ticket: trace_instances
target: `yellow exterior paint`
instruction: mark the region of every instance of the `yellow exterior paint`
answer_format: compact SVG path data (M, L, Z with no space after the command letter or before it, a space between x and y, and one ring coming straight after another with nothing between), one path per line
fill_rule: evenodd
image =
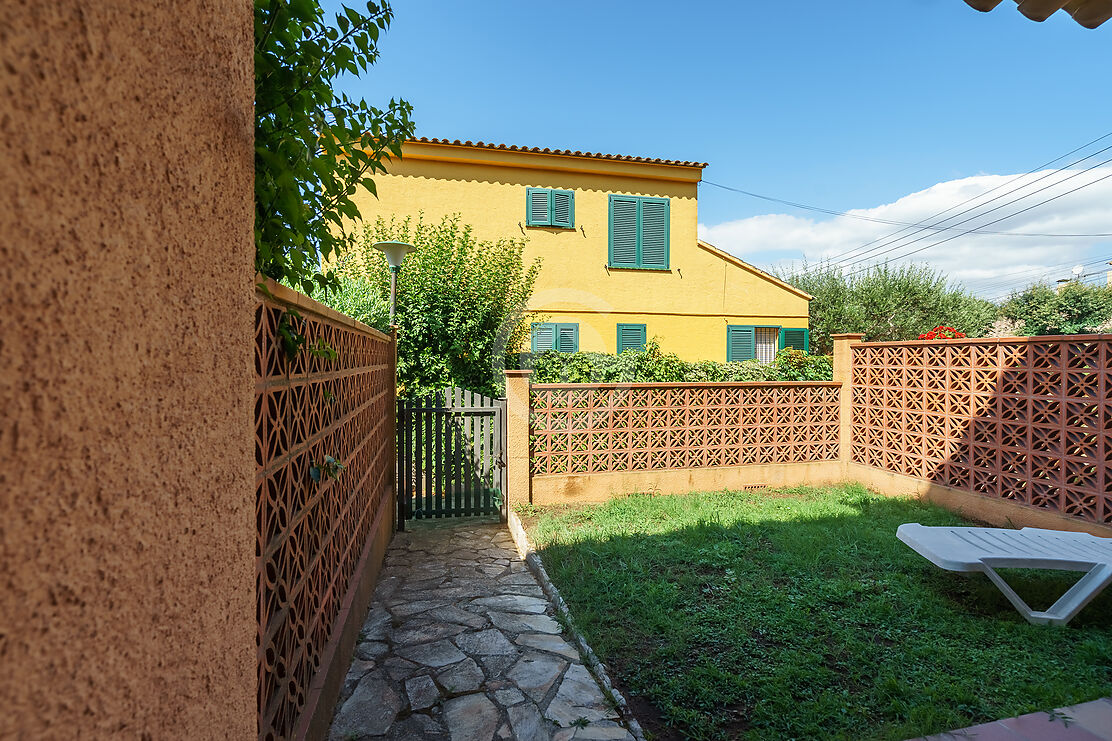
M697 240L697 188L701 167L409 141L403 150L403 159L388 163L389 174L376 176L378 199L362 191L355 199L364 218L415 215L422 211L427 222L458 212L480 240L526 237L526 259L542 258L542 265L529 308L540 321L579 322L579 350L615 353L617 323L644 323L648 339L657 338L662 348L688 360L725 360L727 324L807 328L809 296ZM670 203L670 270L608 269L609 194L666 197ZM532 187L574 190L574 229L526 226L526 189Z

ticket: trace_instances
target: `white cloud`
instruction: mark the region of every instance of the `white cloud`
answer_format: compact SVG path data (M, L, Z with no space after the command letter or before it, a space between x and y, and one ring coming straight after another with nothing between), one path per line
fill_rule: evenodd
M699 224L699 237L745 260L773 266L804 260L809 262L834 261L853 271L874 260L927 263L981 295L992 297L1040 278L1054 279L1070 275L1070 265L1112 257L1112 237L1075 238L970 234L956 237L964 230L981 227L987 230L1047 234L1085 234L1112 233L1112 166L1087 171L1045 171L1011 182L1015 175L982 175L944 182L883 205L848 212L855 215L881 220L957 227L950 231L924 231L846 217L814 218L784 214L763 215L712 225ZM1081 189L1015 216L1011 214L1082 185ZM1104 274L1105 264L1088 266L1085 272ZM971 198L978 199L933 218L937 214ZM912 255L906 254L944 240L949 240ZM862 257L867 262L849 265ZM1009 216L995 225L989 222Z

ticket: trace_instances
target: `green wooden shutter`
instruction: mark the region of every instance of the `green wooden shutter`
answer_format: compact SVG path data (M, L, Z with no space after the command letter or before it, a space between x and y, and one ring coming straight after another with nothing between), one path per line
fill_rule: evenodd
M562 323L556 325L556 349L560 352L578 352L578 331L579 325L576 323Z
M532 329L531 352L542 352L556 349L556 325L551 323L532 323Z
M638 199L611 195L609 201L609 265L617 267L638 267Z
M640 203L641 213L640 225L641 249L640 267L664 269L669 268L669 204L668 200L642 199Z
M727 351L726 358L727 362L733 362L754 359L756 355L755 350L755 327L746 325L728 325L727 330Z
M791 347L805 352L809 351L809 330L804 328L782 328L780 331L780 349Z
M553 190L550 193L550 203L551 225L557 227L574 228L574 195L573 191Z
M646 324L629 324L619 323L617 326L617 352L619 354L626 350L643 350L646 344Z
M550 208L550 193L549 189L533 188L527 188L526 221L526 226L546 226L552 224Z

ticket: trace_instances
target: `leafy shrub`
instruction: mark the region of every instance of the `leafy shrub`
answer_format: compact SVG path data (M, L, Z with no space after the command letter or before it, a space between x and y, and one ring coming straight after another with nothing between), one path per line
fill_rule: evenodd
M1072 281L1057 289L1046 284L1037 284L1011 295L1003 304L1000 312L1003 317L1023 326L1020 331L1026 335L1046 335L1086 333L1107 331L1108 324L1112 317L1112 288L1105 286L1094 286Z
M540 266L538 261L526 264L522 239L479 240L456 213L433 223L425 221L423 216L383 219L365 225L356 244L334 265L339 287L324 292L322 300L335 309L381 330L388 330L390 272L383 255L372 246L377 241L394 240L412 243L418 250L407 257L397 278L398 374L399 394L414 397L454 385L497 397L502 392L508 349L522 345L530 329L523 316Z
M817 352L831 352L833 348L832 333L864 332L866 341L895 341L916 339L924 327L932 327L946 322L970 337L981 336L997 315L996 306L949 282L942 273L922 265L875 265L861 272L847 271L830 264L806 265L780 274L780 278L815 297L809 304L811 349Z
M649 382L662 383L685 382L784 381L809 381L832 380L832 359L828 356L812 356L792 348L781 350L772 363L763 363L757 360L723 363L712 361L686 362L673 353L664 353L656 339L649 341L643 351L628 350L618 355L593 352L563 353L552 351L523 356L522 366L533 370L532 383L626 383Z
M401 155L401 144L415 132L409 102L393 99L382 109L340 92L334 81L343 76L362 77L379 58L378 42L394 18L389 2L367 2L365 13L344 6L338 13L326 13L322 1L270 2L257 0L254 4L255 144L255 267L258 272L311 295L319 288L337 289L336 275L322 268L321 257L341 255L356 242L350 228L361 216L353 198L360 188L376 193L372 176L384 172L387 160Z

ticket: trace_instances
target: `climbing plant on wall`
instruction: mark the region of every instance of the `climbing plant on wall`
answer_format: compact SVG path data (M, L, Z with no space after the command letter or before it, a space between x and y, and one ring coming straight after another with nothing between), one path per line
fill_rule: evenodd
M321 256L340 255L355 241L352 226L360 217L352 197L361 187L375 194L373 175L383 172L390 156L400 156L402 142L414 133L409 103L393 98L383 109L337 91L333 85L339 75L363 76L379 57L377 43L394 15L387 2L367 2L365 13L346 7L329 20L317 0L254 0L255 71L255 217L256 270L311 295L316 289L337 285L332 272L321 268Z

